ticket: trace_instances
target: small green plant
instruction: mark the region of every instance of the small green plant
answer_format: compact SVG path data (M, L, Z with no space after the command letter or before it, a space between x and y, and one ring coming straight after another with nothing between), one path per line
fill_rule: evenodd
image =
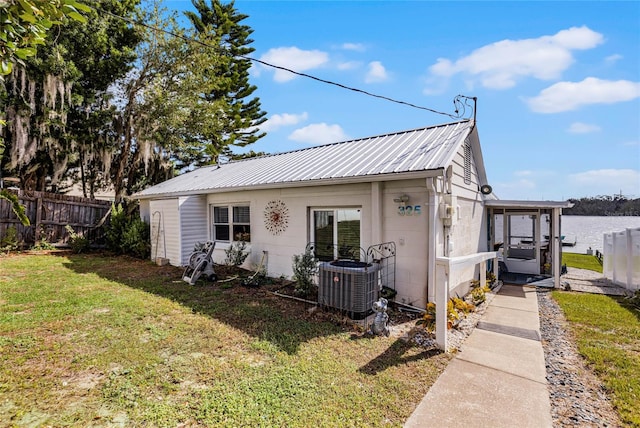
M239 266L243 264L248 256L250 252L246 251L247 243L246 241L234 241L225 251L226 256L225 260L225 264L231 266Z
M462 299L458 297L455 297L450 300L453 302L454 307L459 313L466 314L475 310L475 305L469 303Z
M486 276L487 286L491 288L496 281L497 279L494 273L492 272L487 272Z
M7 251L7 252L16 250L18 247L18 236L17 229L13 226L9 226L6 230L5 234L0 241L0 251Z
M484 287L476 287L471 290L471 294L473 301L475 305L478 305L486 301L486 292Z
M416 326L423 326L427 331L432 332L435 330L436 313L436 303L430 302L426 306L426 310L421 319L416 322ZM447 302L447 328L450 329L458 323L461 318L461 313L456 309L453 298Z
M78 254L89 249L90 244L88 239L84 236L77 233L75 231L70 225L66 225L65 228L67 230L69 237L69 245L74 253Z
M638 290L631 296L625 299L628 304L632 306L637 310L640 311L640 290Z
M32 249L37 251L46 250L52 250L56 248L48 241L47 234L44 228L41 225L40 230L40 235L39 233L40 238L35 244L32 248Z
M293 279L296 280L296 284L295 289L296 293L308 297L312 290L313 284L314 286L313 277L318 273L318 261L314 254L311 250L307 250L302 254L293 256L293 263L292 267L293 271Z

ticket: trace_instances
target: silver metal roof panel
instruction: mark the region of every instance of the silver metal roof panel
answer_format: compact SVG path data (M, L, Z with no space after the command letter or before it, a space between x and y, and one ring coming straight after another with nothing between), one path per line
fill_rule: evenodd
M310 182L319 184L329 180L370 177L443 169L473 129L473 121L463 121L319 146L288 152L230 162L226 164L202 167L146 189L133 196L141 198L224 191L243 188L276 186L288 184Z

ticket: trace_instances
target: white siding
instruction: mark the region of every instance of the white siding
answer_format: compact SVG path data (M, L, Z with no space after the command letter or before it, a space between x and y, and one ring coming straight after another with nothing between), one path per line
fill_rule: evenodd
M205 243L208 239L208 212L207 199L205 195L197 195L179 198L180 232L181 230L181 265L186 265L196 243L200 242Z
M398 182L386 182L383 191L383 242L392 241L396 243L396 288L398 292L396 299L401 302L422 307L426 306L427 294L427 279L428 261L427 256L428 240L428 198L425 180L409 180ZM421 212L417 216L414 211L409 215L401 215L399 209L403 205L393 200L404 194L409 195L409 201L404 205L414 208L419 205Z
M451 192L457 198L456 220L451 229L450 234L454 247L449 256L453 257L488 251L487 247L486 212L483 201L483 196L478 189L484 184L480 182L476 160L481 154L473 153L474 148L471 144L471 158L469 163L465 156L464 143L453 159L452 163ZM479 268L469 268L460 272L451 278L451 282L458 285L453 292L461 296L468 291L470 280L479 278ZM470 169L465 175L465 162Z
M181 251L180 242L181 236L180 231L178 201L177 197L172 199L151 200L149 205L151 216L151 258L161 257L168 258L171 264L177 266L181 266Z

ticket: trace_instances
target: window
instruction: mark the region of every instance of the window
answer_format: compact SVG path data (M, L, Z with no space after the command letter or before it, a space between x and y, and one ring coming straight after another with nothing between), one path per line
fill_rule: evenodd
M243 241L250 242L250 210L249 206L213 206L212 217L213 215L212 228L213 239L217 241ZM228 214L231 208L231 216Z
M312 240L315 244L316 256L321 260L326 261L339 258L360 260L360 209L329 209L327 210L313 210L312 215L311 223Z

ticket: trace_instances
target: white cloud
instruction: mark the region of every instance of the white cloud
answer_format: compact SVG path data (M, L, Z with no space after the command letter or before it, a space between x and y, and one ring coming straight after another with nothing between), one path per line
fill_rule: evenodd
M346 50L362 52L366 50L366 46L360 43L344 43L341 47L342 49Z
M374 61L369 63L367 73L365 77L365 83L374 83L383 82L388 80L388 74L385 68L380 61Z
M619 54L614 54L605 58L605 62L609 64L613 64L618 61L624 58L623 57L623 56Z
M302 50L296 47L281 47L271 49L265 54L260 57L260 60L275 65L287 68L298 72L302 72L317 68L328 63L329 57L327 53L317 50ZM274 79L277 82L286 82L295 79L296 75L287 71L275 68ZM272 69L269 67L263 66L263 68Z
M573 122L566 131L573 134L583 134L597 132L601 131L600 127L596 125L579 122Z
M304 112L300 114L288 114L290 113L276 114L272 115L267 121L260 126L260 130L267 132L274 131L284 126L288 126L295 125L299 123L307 120L308 116L307 112Z
M470 54L453 61L446 58L440 58L429 68L430 76L426 81L445 86L449 78L460 73L465 75L473 81L479 81L482 86L492 89L506 89L515 86L517 79L525 77L531 77L542 80L548 80L558 78L574 61L571 51L589 49L603 43L603 35L593 31L584 25L583 27L572 27L550 36L548 35L533 39L511 40L507 39L483 46L475 50ZM427 88L424 92L438 92L436 88Z
M343 62L338 64L337 66L338 70L344 71L345 70L350 70L358 68L362 65L362 63L358 61L346 61L348 62Z
M569 179L570 183L578 187L589 194L612 194L620 192L626 195L637 195L640 188L640 171L632 169L602 169L598 170L592 170L569 175Z
M559 82L541 91L538 96L528 99L527 102L532 111L542 113L554 113L575 110L583 106L594 104L611 104L631 100L640 97L640 82L633 82L624 80L612 81L589 77L580 82Z
M291 133L288 138L294 141L311 144L325 144L347 140L348 136L344 132L342 128L338 125L329 125L325 123L319 123L315 124L311 124L303 128L298 129Z

